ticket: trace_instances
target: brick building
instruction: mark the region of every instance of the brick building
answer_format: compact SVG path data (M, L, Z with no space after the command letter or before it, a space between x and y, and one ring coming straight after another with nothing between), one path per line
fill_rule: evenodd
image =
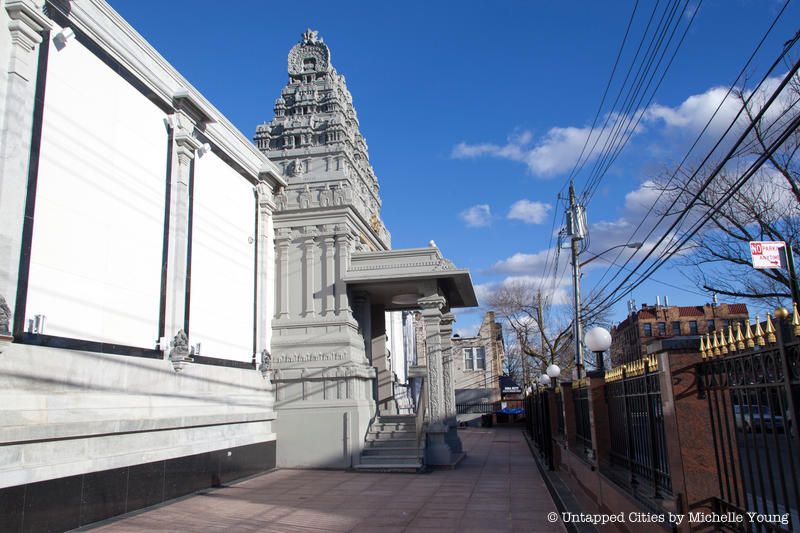
M628 317L612 328L611 358L614 365L639 359L646 351L646 345L654 340L672 337L702 335L728 326L737 322L746 322L750 317L745 304L733 304L723 303L717 305L707 304L700 306L676 306L643 304L639 310L632 310Z

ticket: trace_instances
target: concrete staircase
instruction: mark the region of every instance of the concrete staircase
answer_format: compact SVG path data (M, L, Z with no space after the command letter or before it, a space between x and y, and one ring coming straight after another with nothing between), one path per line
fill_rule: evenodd
M423 467L424 448L418 448L418 436L416 430L416 415L385 415L377 417L370 428L366 438L364 448L360 456L360 464L355 466L355 470L364 471L393 472L419 472Z

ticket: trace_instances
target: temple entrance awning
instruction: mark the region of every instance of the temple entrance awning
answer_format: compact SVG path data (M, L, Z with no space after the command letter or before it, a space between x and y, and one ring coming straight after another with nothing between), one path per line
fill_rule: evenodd
M343 279L348 286L361 291L368 292L373 303L385 306L386 310L414 309L418 307L417 299L431 294L432 289L445 297L450 308L477 307L478 303L468 269L456 269L453 263L443 257L438 248L429 247L386 251L354 253L351 257L350 265Z

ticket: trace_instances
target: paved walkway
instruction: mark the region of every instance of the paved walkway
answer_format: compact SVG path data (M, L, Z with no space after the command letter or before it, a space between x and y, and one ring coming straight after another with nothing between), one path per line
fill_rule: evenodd
M315 470L279 470L230 486L163 505L99 527L94 531L115 532L203 532L226 531L230 533L252 532L335 532L486 531L564 531L562 525L548 523L546 515L556 509L518 427L517 428L467 429L460 431L468 457L454 470L441 470L426 474L386 474Z

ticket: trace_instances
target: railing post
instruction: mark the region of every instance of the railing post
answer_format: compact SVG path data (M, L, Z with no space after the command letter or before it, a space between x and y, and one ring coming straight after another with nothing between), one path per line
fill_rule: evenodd
M562 392L562 402L564 413L564 420L565 440L568 449L576 450L576 414L574 408L573 393L570 381L561 382Z
M797 406L795 402L795 395L792 389L792 373L785 345L784 332L784 317L779 317L776 311L777 325L776 330L777 344L782 364L783 382L785 389L787 405L788 410L791 415L791 432L793 439L797 439L800 432L798 429L798 415Z
M603 372L588 372L587 395L589 412L590 434L592 439L593 453L594 460L597 465L607 465L610 461L610 444L609 421L607 405L605 398L605 380Z
M623 402L625 414L625 432L627 436L627 448L626 452L627 468L630 474L630 485L635 488L638 482L636 478L632 455L634 450L635 444L630 411L628 388L628 379L627 370L623 365L622 372L622 382Z
M669 466L674 503L664 501L661 505L667 509L671 506L678 512L701 508L705 505L712 509L716 498L720 497L719 474L716 457L711 415L709 402L701 396L703 364L697 346L683 346L679 348L654 350L660 372L660 386L665 435L666 455ZM716 394L712 390L704 394Z
M658 439L655 423L655 414L651 397L650 374L649 362L646 358L644 361L644 396L646 403L646 408L648 431L650 447L650 457L652 469L654 494L654 498L661 498L661 494L659 488L659 472Z
M549 447L551 455L551 463L550 461L551 470L557 470L560 463L560 450L554 437L558 432L558 404L559 390L554 388L548 395L548 400L547 405L549 417L549 434Z

